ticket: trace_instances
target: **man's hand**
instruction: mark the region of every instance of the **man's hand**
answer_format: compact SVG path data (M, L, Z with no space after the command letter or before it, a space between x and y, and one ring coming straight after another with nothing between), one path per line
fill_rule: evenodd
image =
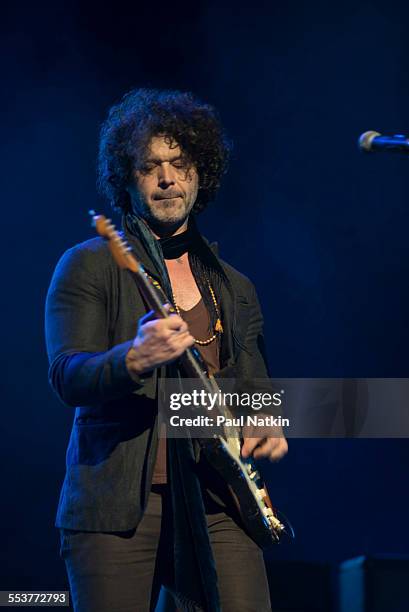
M254 459L268 458L272 461L279 461L288 451L288 445L286 439L283 437L245 437L245 433L243 431L244 438L244 442L242 446L241 453L242 457L246 458L252 455Z
M139 321L137 334L134 340L133 345L126 357L126 364L129 374L138 376L150 371L155 368L169 363L178 358L186 349L195 343L193 336L189 333L187 324L180 316L173 314L167 318L163 319L146 320L151 316L142 317ZM166 309L170 309L169 304Z

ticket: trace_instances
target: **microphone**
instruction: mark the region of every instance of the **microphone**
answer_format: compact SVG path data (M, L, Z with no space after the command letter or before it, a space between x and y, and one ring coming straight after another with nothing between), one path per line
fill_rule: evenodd
M404 153L409 153L409 139L407 136L399 134L398 135L388 136L382 135L375 131L367 131L359 137L358 145L361 151L367 152L384 151L392 151Z

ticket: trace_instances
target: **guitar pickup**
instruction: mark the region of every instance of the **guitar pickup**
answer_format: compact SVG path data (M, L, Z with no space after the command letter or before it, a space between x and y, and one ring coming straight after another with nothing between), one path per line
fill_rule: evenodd
M254 470L252 465L250 464L246 464L246 469L250 478L250 479L254 480L257 476L258 475L256 470Z
M260 488L262 489L257 489L256 494L257 497L262 500L266 497L266 492L264 488Z

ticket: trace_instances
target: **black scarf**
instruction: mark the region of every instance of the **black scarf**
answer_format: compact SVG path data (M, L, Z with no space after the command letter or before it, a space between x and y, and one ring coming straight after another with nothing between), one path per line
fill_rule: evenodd
M195 234L192 223L190 223L185 231L176 235L159 239L160 246L164 257L164 259L177 259L187 252L193 252L195 247Z
M195 462L195 453L191 439L175 439L169 438L167 442L168 462L168 472L173 510L175 593L179 607L187 612L220 612L220 607L215 564L207 530L206 516L199 481L194 468ZM163 289L170 300L172 295L171 286L164 259L169 253L173 255L186 247L194 276L206 305L211 297L206 283L209 278L216 295L225 275L216 257L198 231L193 219L189 220L188 229L175 240L168 238L163 243L155 238L144 220L129 212L123 220L124 228L139 239L156 269ZM215 310L213 303L209 313L211 317ZM170 370L169 375L174 376Z

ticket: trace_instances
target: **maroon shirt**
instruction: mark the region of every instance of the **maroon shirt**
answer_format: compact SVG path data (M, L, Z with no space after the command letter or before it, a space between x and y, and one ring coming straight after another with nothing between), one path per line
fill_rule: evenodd
M191 335L198 340L206 340L213 334L213 330L210 330L210 320L208 312L202 299L191 309L186 311L179 308L182 317L188 325ZM166 461L166 438L160 436L159 441L156 462L154 469L152 484L164 484L167 482ZM213 373L220 369L219 351L219 343L217 338L209 344L205 346L195 344L195 346L200 352L208 367L209 373Z

